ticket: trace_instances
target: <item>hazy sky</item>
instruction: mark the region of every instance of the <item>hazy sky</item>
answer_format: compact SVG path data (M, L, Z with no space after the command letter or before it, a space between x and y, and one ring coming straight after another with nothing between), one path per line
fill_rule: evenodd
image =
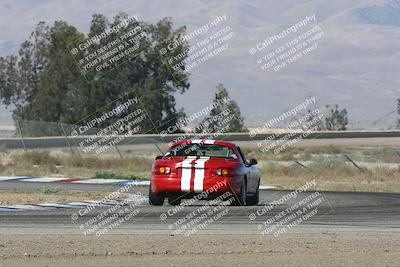
M111 0L88 1L20 0L4 1L0 2L0 56L16 52L21 42L26 39L39 21L46 21L50 25L56 20L64 20L73 25L83 32L88 32L91 15L99 12L110 18L120 11L133 15L138 15L140 19L153 23L166 16L171 17L176 26L187 25L189 33L219 16L226 15L227 19L225 23L234 33L227 49L212 58L191 72L191 89L182 96L177 96L178 104L189 114L209 104L212 100L216 85L220 82L225 84L234 100L238 102L248 125L259 125L273 116L276 116L300 103L310 96L316 96L318 106L336 103L348 109L351 122L354 127L373 127L372 121L395 109L395 99L400 96L400 84L398 76L400 68L400 29L396 22L391 26L385 21L379 21L380 17L394 16L390 21L400 20L400 12L391 1L369 0L303 1L299 0L279 1L272 0L240 1L191 0L187 1L159 1L139 0L133 1ZM304 32L318 25L323 33L316 49L279 71L266 71L261 69L258 60L274 49L266 48L252 56L248 50L255 47L266 39L281 32L312 14L316 15L316 21L304 27ZM303 31L302 29L289 35L274 44L284 45ZM378 123L389 126L396 118L392 116ZM4 121L10 114L2 111L0 120ZM192 39L190 44L195 45L199 39Z

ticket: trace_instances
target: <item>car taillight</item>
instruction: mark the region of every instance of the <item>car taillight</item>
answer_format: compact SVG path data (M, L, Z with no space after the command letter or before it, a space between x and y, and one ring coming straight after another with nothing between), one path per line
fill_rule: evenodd
M216 170L216 174L219 176L221 176L225 177L229 175L230 171L226 168L220 168Z
M171 171L170 167L166 167L162 166L160 168L159 166L156 170L157 173L160 174L169 174Z

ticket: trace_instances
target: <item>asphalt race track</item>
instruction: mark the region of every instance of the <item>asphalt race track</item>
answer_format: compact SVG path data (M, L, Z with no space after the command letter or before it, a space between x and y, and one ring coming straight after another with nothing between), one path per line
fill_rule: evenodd
M198 231L197 234L257 234L272 225L271 220L279 218L281 214L297 203L311 204L315 199L309 202L303 201L317 195L321 200L307 210L316 210L312 217L307 217L300 223L291 227L286 231L293 233L308 233L353 232L361 231L374 232L400 232L400 193L394 193L312 192L301 192L295 198L286 199L291 191L263 190L260 193L260 204L256 206L245 206L241 207L223 206L219 211L225 211L224 215ZM86 223L92 218L104 212L110 207L96 207L83 216L75 220L71 219L78 209L58 209L48 210L0 212L0 234L79 234L83 232L81 225ZM215 215L217 206L204 206L208 202L203 202L199 205L187 206L177 211L176 207L166 204L161 207L148 206L147 201L142 205L136 206L137 213L107 233L114 234L173 234L185 217L193 219L189 214L198 214L213 210ZM116 190L121 186L113 185L57 184L63 191L110 192ZM0 182L0 191L32 191L36 191L43 187L43 184L37 183ZM141 192L145 198L147 194L148 187L140 186L132 189L130 193ZM280 200L286 196L285 201L279 204L270 205L267 212L265 206ZM300 218L308 213L304 212ZM160 219L160 216L166 219Z

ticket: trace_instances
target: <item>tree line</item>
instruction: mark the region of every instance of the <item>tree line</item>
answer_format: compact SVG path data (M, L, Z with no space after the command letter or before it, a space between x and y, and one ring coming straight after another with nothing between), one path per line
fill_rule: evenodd
M175 124L185 116L184 110L176 108L175 93L183 94L190 88L189 75L185 70L185 64L181 64L180 68L170 68L165 63L169 58L162 58L159 53L160 45L164 47L171 46L175 47L174 51L169 57L180 56L180 61L185 62L190 46L182 37L186 32L185 25L174 30L171 18L165 18L154 24L136 20L130 20L125 27L120 29L119 35L126 34L138 28L146 32L146 36L140 41L140 52L104 75L94 72L88 72L82 75L81 71L70 52L72 47L76 47L85 40L98 36L120 25L128 15L121 12L110 20L102 14L94 14L91 19L89 33L85 34L65 21L55 21L51 27L44 22L39 22L27 40L21 44L17 55L0 56L0 100L2 104L14 107L12 113L15 120L26 121L54 122L68 125L85 124L90 119L86 115L96 113L107 105L110 110L124 103L130 95L138 96L150 119L143 122L148 133L158 133ZM230 120L226 120L225 132L240 132L247 131L238 104L232 99L223 106L215 106L207 117L202 120L194 130L196 132L215 132L221 129L220 125L211 119L225 110L229 110ZM337 105L327 106L329 113L320 125L320 130L345 130L348 124L347 109L339 110ZM97 42L93 42L84 50L87 56L116 39L116 33L108 35ZM25 135L49 135L60 134L47 127L30 127L22 124ZM230 95L222 83L216 86L214 102ZM116 117L107 121L102 127L110 125L120 118ZM400 115L400 99L397 107ZM198 126L207 124L206 128Z

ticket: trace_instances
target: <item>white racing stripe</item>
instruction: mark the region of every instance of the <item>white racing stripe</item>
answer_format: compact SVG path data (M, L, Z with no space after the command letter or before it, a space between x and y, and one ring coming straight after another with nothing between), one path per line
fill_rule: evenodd
M195 161L194 187L194 192L202 192L203 188L205 173L205 164L209 159L209 157L201 157ZM190 192L190 185L192 173L192 168L191 164L197 157L192 156L188 156L182 163L181 192ZM215 140L194 139L190 142L193 144L214 144Z
M195 139L190 142L193 144L199 144L203 142L205 144L214 144L215 140L209 140L199 139Z
M184 192L190 192L190 185L192 169L191 166L192 161L196 159L196 156L189 156L184 160L182 162L182 167L181 186L181 191Z
M194 187L194 191L197 192L202 192L203 190L203 186L205 174L205 163L211 158L207 157L203 157L195 161L195 168Z

